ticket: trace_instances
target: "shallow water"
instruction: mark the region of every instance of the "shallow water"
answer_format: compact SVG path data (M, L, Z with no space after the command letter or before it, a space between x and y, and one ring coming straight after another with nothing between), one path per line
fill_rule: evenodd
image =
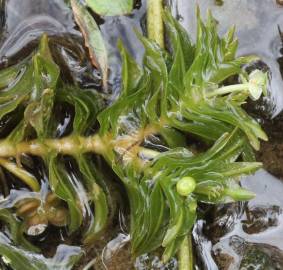
M236 204L214 207L203 206L200 210L204 217L198 221L194 229L194 238L198 265L198 269L222 270L245 269L283 269L283 196L283 168L283 138L282 134L283 120L282 114L283 106L283 82L282 78L283 60L283 43L279 36L278 25L283 29L283 8L276 4L276 0L226 0L222 6L216 6L213 0L167 0L173 12L194 38L195 32L194 6L199 3L203 17L209 7L219 23L220 33L224 33L232 23L236 25L240 43L239 54L258 54L269 69L271 80L269 97L254 106L252 112L262 123L271 140L263 144L259 158L264 164L265 169L250 177L243 179L242 184L256 193L258 197L246 204ZM70 12L63 0L44 1L22 0L0 1L2 8L1 17L0 66L10 65L29 55L38 42L38 38L44 32L53 37L54 50L63 57L57 60L61 66L67 65L71 72L63 75L66 81L74 80L86 88L100 87L98 72L88 62L81 35L77 30ZM155 269L170 270L177 269L177 263L174 259L166 266L162 265L157 254L142 256L135 261L131 260L129 253L129 239L125 222L126 217L123 202L119 204L120 214L114 218L114 225L105 235L103 240L90 250L77 269L81 269L94 258L95 269L131 269L148 270ZM144 22L146 0L144 0L130 16L122 16L104 19L100 21L102 32L108 44L111 69L109 82L114 98L119 93L120 81L120 59L115 45L120 37L135 58L140 62L143 52L142 47L135 37L133 27L142 30ZM58 136L67 135L72 111L64 114L58 127ZM60 237L70 244L76 244L76 239L65 239L64 232L60 232ZM253 260L257 254L266 261Z

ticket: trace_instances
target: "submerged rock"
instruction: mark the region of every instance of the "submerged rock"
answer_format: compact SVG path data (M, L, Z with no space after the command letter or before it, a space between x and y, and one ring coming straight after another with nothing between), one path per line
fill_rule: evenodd
M249 244L246 248L240 266L240 270L251 270L255 269L260 270L277 270L282 269L283 265L283 252L275 247L267 245L261 244Z
M282 210L279 206L275 205L271 206L267 206L263 205L264 206L255 206L246 210L247 219L242 221L242 228L246 233L251 234L259 233L264 231L271 227L277 226L279 223L279 216L282 212Z
M242 238L238 236L232 236L224 241L223 241L216 244L212 249L214 258L217 263L220 270L232 270L236 269L245 270L278 270L282 269L283 263L283 252L279 249L271 245L247 242Z

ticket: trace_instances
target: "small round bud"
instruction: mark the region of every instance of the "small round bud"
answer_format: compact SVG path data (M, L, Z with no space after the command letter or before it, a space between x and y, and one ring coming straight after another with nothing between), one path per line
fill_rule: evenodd
M265 73L260 70L254 70L249 76L249 90L248 88L250 98L253 100L257 100L261 97L262 93L266 96L267 94L267 84L268 78L267 73Z
M196 184L196 183L194 178L187 176L189 177L184 177L178 181L176 186L177 190L178 193L183 196L187 196L195 190Z

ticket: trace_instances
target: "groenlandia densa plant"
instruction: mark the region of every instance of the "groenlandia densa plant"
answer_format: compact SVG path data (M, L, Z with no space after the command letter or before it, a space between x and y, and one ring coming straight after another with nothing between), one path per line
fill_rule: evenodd
M238 40L234 37L234 27L223 37L218 37L216 23L209 12L205 25L197 11L197 32L196 43L192 42L187 33L167 10L163 14L163 21L168 39L167 50L163 48L163 42L137 34L145 50L142 65L137 64L120 41L118 45L123 62L121 94L110 106L106 97L95 90L81 89L76 85L67 85L61 78L61 73L52 56L46 34L42 37L37 51L29 58L14 66L3 69L0 73L1 88L0 97L0 115L1 119L20 111L22 117L5 138L0 141L0 165L24 183L25 187L31 190L29 198L16 200L13 204L1 204L0 218L13 231L12 236L14 243L27 250L39 251L25 239L24 233L33 232L37 225L67 226L70 234L83 229L82 243L92 245L107 226L110 215L111 192L94 157L100 156L105 160L125 187L130 205L130 235L133 256L137 256L163 247L163 261L167 261L179 251L180 255L180 269L190 269L192 263L185 260L190 257L189 237L196 219L198 202L215 203L248 200L254 197L253 193L242 188L239 183L241 176L253 173L261 167L261 163L255 161L253 149L258 150L260 146L259 139L268 140L266 135L256 120L252 119L242 107L248 98L256 100L267 91L267 74L257 69L248 74L242 67L258 59L254 56L236 57ZM49 189L42 198L42 183L21 164L21 156L39 157L46 167ZM75 109L71 133L62 137L56 130L56 119L55 109L58 104L68 104ZM71 158L78 168L80 183L76 182L66 166L65 157ZM207 150L191 151L188 142L193 137L205 143ZM79 185L85 186L87 200L76 191ZM1 247L6 257L12 256L13 250L5 248L3 242ZM238 75L239 83L230 85L227 79ZM87 217L91 220L85 225L83 219Z

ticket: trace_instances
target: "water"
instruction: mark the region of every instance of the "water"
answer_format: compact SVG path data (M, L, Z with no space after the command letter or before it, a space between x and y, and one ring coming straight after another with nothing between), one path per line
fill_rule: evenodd
M198 269L222 270L245 269L283 269L282 257L283 241L283 197L283 171L282 167L283 157L283 139L282 135L283 119L282 115L283 105L283 46L278 29L278 25L283 30L283 8L276 4L276 0L226 0L222 6L217 6L213 0L167 0L173 13L194 38L196 25L194 8L197 2L204 17L209 7L218 21L220 33L224 33L231 24L236 24L240 45L238 55L257 54L268 67L271 77L269 97L257 104L252 104L251 112L261 121L270 138L269 142L262 144L262 150L257 156L264 164L264 169L253 176L243 179L242 184L256 193L257 197L248 203L213 207L201 206L203 218L198 221L194 229L194 238ZM100 88L100 76L97 70L91 66L86 56L82 36L76 27L69 9L62 0L40 1L2 0L0 18L1 35L0 40L0 66L8 66L30 55L37 44L39 36L44 32L51 36L53 53L57 55L56 60L64 70L63 77L65 81L75 83L86 88ZM94 248L90 249L76 268L81 269L89 263L90 268L94 264L96 269L131 269L135 267L140 270L158 269L169 270L177 269L177 263L174 259L165 266L161 264L158 254L145 255L133 261L130 256L129 238L127 234L127 207L124 201L118 198L120 214L114 217L113 224L102 240L97 242ZM133 31L133 26L139 30L144 29L145 7L145 0L134 9L133 15L105 18L99 21L109 52L109 61L111 66L109 83L113 99L119 94L120 82L120 60L116 45L118 38L121 38L135 59L140 62L143 54L143 50ZM60 114L57 136L63 136L69 133L73 113L71 109ZM64 230L56 234L55 245L60 241L69 244L79 244L78 238L67 239ZM55 250L49 249L46 255L53 255ZM42 180L46 176L42 171ZM58 111L63 111L59 106Z

